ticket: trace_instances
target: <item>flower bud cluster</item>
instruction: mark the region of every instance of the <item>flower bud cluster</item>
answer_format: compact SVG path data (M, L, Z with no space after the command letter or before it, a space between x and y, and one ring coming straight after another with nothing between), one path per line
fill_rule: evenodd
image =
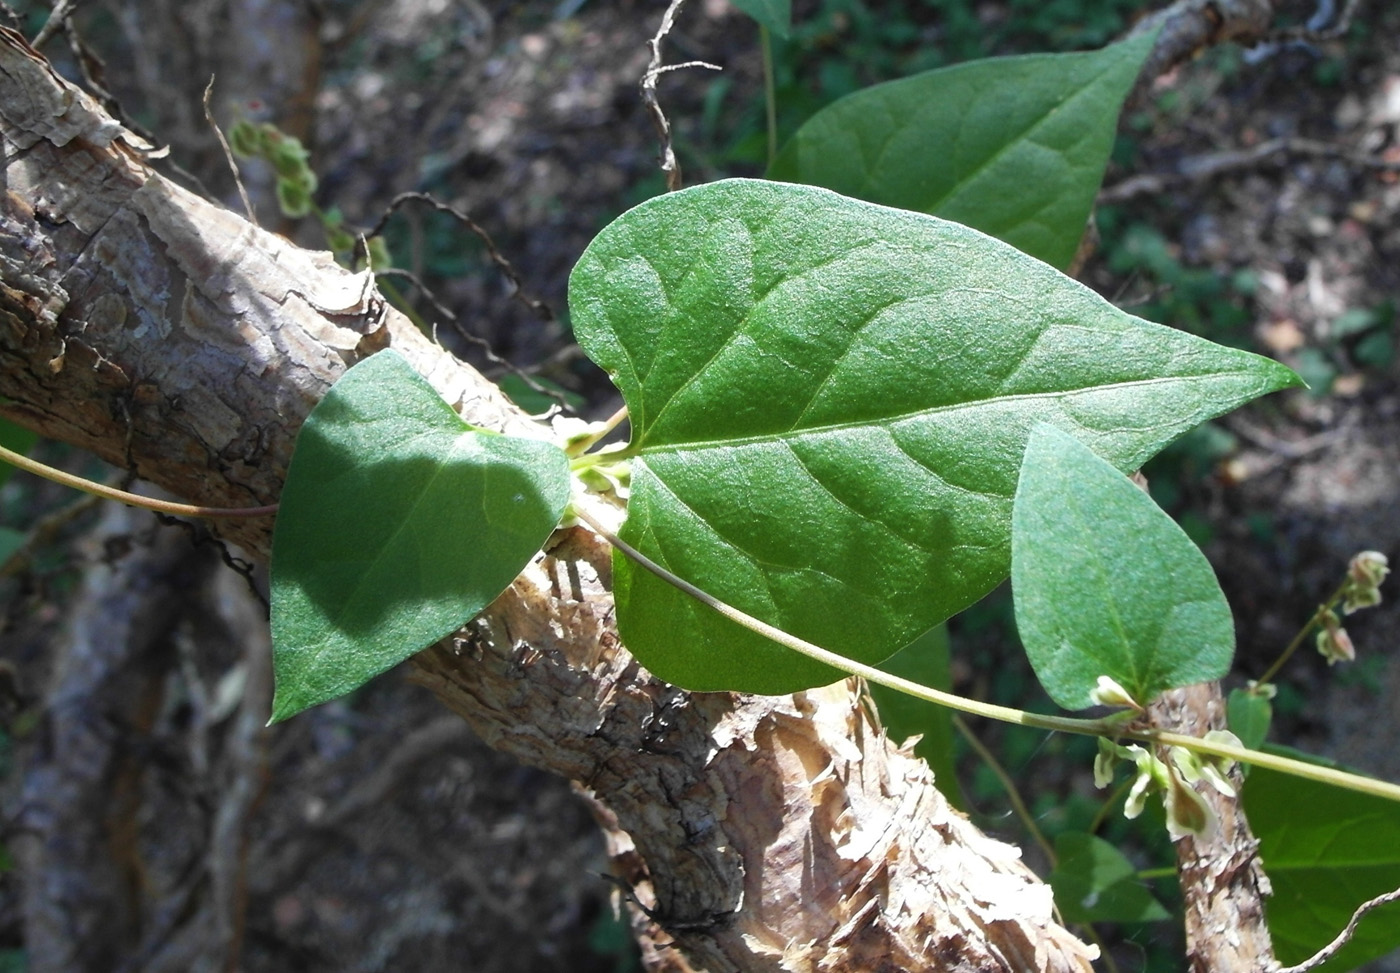
M1380 586L1389 572L1387 556L1375 551L1363 551L1352 558L1348 566L1347 576L1341 590L1342 613L1348 615L1362 608L1377 606L1381 601ZM1354 643L1342 625L1338 614L1330 608L1323 608L1317 617L1319 627L1316 637L1317 649L1330 665L1353 661L1356 655Z
M1144 747L1135 744L1126 746L1101 738L1094 768L1096 786L1103 788L1111 784L1118 760L1131 760L1136 767L1135 776L1125 804L1124 815L1131 820L1142 814L1147 797L1154 793L1161 793L1166 814L1168 830L1173 839L1185 837L1210 838L1218 830L1219 822L1215 811L1193 785L1202 781L1224 795L1234 797L1237 793L1227 776L1233 761L1197 754L1179 747L1168 748L1168 760L1163 760ZM1227 731L1209 731L1204 739L1239 747L1240 740Z

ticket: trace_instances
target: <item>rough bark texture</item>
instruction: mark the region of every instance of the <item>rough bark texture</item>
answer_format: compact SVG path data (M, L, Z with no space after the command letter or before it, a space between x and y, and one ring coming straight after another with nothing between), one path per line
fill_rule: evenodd
M638 899L692 960L710 970L1085 970L1093 952L1052 922L1050 892L1020 863L1017 850L983 836L938 795L925 765L880 735L852 683L783 698L688 694L649 677L621 647L612 629L608 551L594 536L577 529L563 534L478 621L417 658L423 680L495 747L579 782L593 798ZM84 447L181 496L213 506L255 505L276 500L299 423L349 363L384 346L397 347L471 422L526 435L541 434L485 381L428 342L357 277L169 183L147 168L140 143L58 76L12 32L0 34L0 106L6 187L0 234L0 413L46 434ZM229 522L223 532L256 556L267 555L271 523Z
M1238 801L1202 784L1196 789L1217 814L1220 826L1216 834L1207 838L1184 838L1176 843L1180 879L1184 897L1188 968L1195 973L1262 973L1276 967L1263 901L1272 891L1258 855L1258 846ZM1206 683L1166 692L1150 709L1154 724L1196 737L1225 727L1225 703L1218 683ZM1238 791L1244 780L1236 768L1230 776Z

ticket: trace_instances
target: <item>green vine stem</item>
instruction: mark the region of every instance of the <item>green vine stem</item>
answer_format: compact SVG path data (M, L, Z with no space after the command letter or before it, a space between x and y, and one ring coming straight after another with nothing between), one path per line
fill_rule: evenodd
M1124 726L1120 715L1096 719L1061 717L1034 713L963 697L922 685L847 658L789 634L727 604L665 569L604 527L585 511L575 510L577 518L643 568L732 621L783 646L829 666L874 683L963 713L1045 730L1116 739L1125 738L1157 745L1180 747L1188 751L1241 762L1400 803L1400 785L1278 755L1162 730Z
M94 496L169 515L203 518L234 518L267 516L277 513L277 504L247 508L228 508L206 507L153 499L124 491L58 470L0 446L0 458L24 471Z
M1327 612L1332 609L1344 596L1349 582L1344 582L1314 613L1306 624L1301 628L1288 645L1257 681L1261 685L1269 683L1277 674L1310 634L1320 625Z
M1054 848L1040 828L1011 776L992 752L973 732L961 715L952 714L952 722L954 727L997 779L1005 791L1013 812L1019 818L1029 834L1042 851L1052 868L1058 864L1058 857Z
M760 24L759 28L764 84L767 133L767 164L770 170L777 156L778 144L776 105L776 85L771 33L768 28Z

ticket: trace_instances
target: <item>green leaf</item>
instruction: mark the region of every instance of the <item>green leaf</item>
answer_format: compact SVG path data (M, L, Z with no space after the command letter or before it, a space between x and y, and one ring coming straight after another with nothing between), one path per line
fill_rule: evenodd
M27 535L23 532L6 527L0 527L0 565L4 564L14 553L22 547Z
M1058 863L1049 877L1056 903L1066 922L1144 922L1168 919L1172 916L1137 878L1137 870L1119 850L1104 840L1083 832L1064 832L1055 837L1055 846Z
M1166 689L1218 678L1228 671L1235 645L1231 612L1212 570L1199 548L1144 492L1075 437L1047 423L1033 429L1021 469L1011 522L1012 582L1018 631L1038 678L1055 703L1070 710L1088 707L1099 675L1112 678L1144 705Z
M869 693L876 703L882 724L888 736L898 743L917 735L921 737L913 751L931 766L937 787L959 810L967 809L956 774L952 712L947 708L877 684L870 684ZM941 625L926 633L882 663L880 668L887 672L935 689L952 692L950 645L946 627Z
M1237 688L1230 692L1227 702L1227 726L1248 749L1258 749L1266 740L1272 716L1272 704L1266 696ZM1251 768L1245 767L1246 772Z
M816 185L869 201L940 216L978 228L1062 269L1070 265L1080 242L1113 144L1119 111L1156 36L1149 33L1095 52L1022 56L974 61L867 88L834 102L804 124L782 150L769 172L770 178Z
M1246 815L1258 840L1260 856L1274 892L1264 903L1277 958L1284 965L1300 964L1339 934L1359 904L1400 886L1400 807L1387 800L1310 781L1255 766L1244 784L1243 798ZM1318 969L1334 973L1355 968L1400 947L1400 904L1392 904L1371 912L1359 925L1354 939L1334 959Z
M577 338L587 353L613 375L628 405L637 455L624 537L670 570L752 615L848 657L875 664L999 584L1008 572L1011 500L1029 428L1043 418L1076 430L1123 469L1133 469L1190 426L1297 379L1282 365L1132 317L1042 263L973 230L931 217L862 203L817 188L733 179L658 197L624 214L592 241L571 277L570 301ZM784 693L832 681L840 674L750 633L619 557L614 585L623 640L656 675L691 689Z
M550 443L506 437L468 427L396 351L384 351L350 368L312 412L299 435L281 499L273 541L271 588L276 688L272 719L280 720L349 691L458 628L497 597L533 557L557 524L569 496L569 469L564 452Z
M26 455L34 445L38 438L36 434L7 420L0 418L0 445L20 455ZM0 485L4 484L13 473L15 468L7 463L0 461Z
M732 5L780 38L787 38L791 30L791 0L731 0Z

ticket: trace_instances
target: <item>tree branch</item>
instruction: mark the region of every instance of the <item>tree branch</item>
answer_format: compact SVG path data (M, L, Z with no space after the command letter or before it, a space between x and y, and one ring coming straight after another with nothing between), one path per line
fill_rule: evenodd
M712 972L789 969L1088 970L1093 952L1053 922L1050 891L1021 864L1017 850L983 836L938 794L926 765L892 743L871 722L852 682L783 698L684 693L649 676L620 646L613 625L610 550L587 531L570 530L464 631L415 657L420 678L497 749L580 782L601 807L612 848L631 848L629 881L685 953ZM146 166L140 142L59 76L12 31L0 31L0 124L8 192L0 211L0 415L83 447L203 506L244 506L276 501L301 421L350 363L386 346L398 348L473 424L531 436L541 432L485 380L432 344L329 255L306 252L169 183ZM257 558L269 552L269 521L220 524L220 529ZM592 515L616 521L617 513L598 500Z

